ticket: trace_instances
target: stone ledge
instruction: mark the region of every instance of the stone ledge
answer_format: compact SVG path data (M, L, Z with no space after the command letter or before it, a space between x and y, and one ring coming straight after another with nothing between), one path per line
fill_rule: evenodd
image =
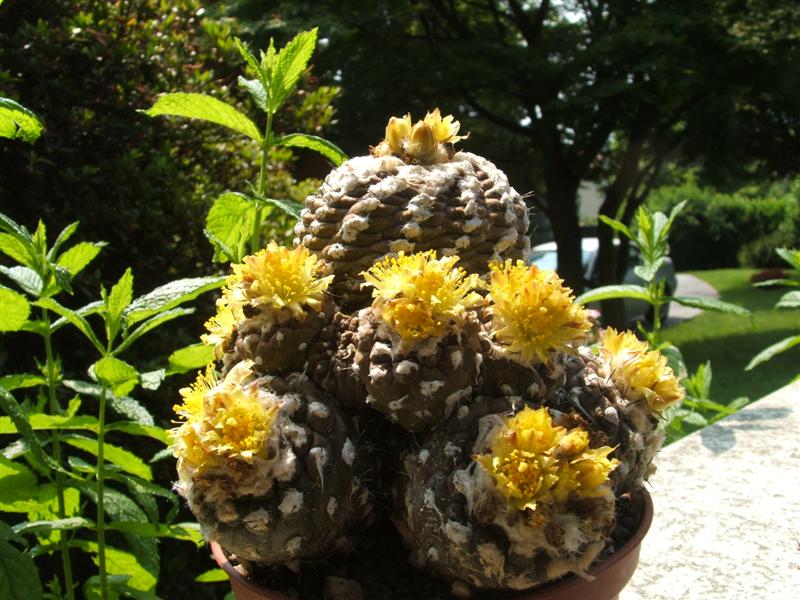
M620 596L620 600L678 600L787 599L800 597L800 479L800 382L795 382L757 401L740 411L665 448L656 458L657 472L651 479L650 489L655 507L653 526L643 542L639 566L630 583Z

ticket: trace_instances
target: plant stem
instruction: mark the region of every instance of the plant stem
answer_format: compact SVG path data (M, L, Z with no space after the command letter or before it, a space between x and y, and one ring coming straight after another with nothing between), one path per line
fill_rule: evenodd
M104 499L104 435L107 386L103 384L99 401L97 467L96 474L97 512L96 527L98 550L98 561L100 585L101 600L107 600L107 582L105 552L105 522Z
M257 190L258 196L264 196L266 189L266 180L269 154L272 144L272 132L273 114L268 111L266 124L262 144L262 152ZM251 235L251 251L254 253L258 251L260 244L260 232L262 216L262 209L258 206L255 213L255 219L253 231Z
M43 335L46 355L46 373L50 414L54 416L58 415L60 411L56 394L56 383L55 360L52 346L49 313L43 308L42 317L45 327L45 331ZM59 536L59 542L66 592L68 600L74 600L73 577L71 561L69 550L69 542L65 531L60 531ZM57 470L55 474L55 482L57 494L58 514L59 519L64 519L66 515L64 489L65 485L64 474ZM57 430L52 435L53 451L53 458L61 466L62 458L60 439Z

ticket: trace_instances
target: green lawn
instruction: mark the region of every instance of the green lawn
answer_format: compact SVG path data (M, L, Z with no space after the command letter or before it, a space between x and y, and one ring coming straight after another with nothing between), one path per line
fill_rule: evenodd
M754 288L748 279L756 271L748 269L725 269L693 272L718 290L722 300L738 304L753 311L752 318L707 312L663 331L663 337L680 348L690 371L707 360L711 361L713 373L712 400L725 404L743 395L755 400L787 384L800 373L800 347L796 347L747 372L743 369L757 353L767 346L791 335L800 333L800 310L775 310L773 306L786 289Z

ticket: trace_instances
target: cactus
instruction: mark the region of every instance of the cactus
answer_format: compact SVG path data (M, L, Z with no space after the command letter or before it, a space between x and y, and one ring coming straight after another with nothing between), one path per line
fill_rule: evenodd
M555 273L526 265L528 209L500 170L483 158L457 150L459 123L435 110L413 125L410 116L390 119L383 141L368 156L351 159L332 172L317 193L309 197L297 226L294 250L272 244L235 266L202 341L215 347L216 361L182 394L184 402L175 408L183 420L174 432L180 489L209 539L215 539L246 564L317 564L358 547L370 534L370 523L395 525L415 566L455 584L490 589L527 589L568 573L585 571L608 545L615 523L616 499L638 486L652 471L652 460L663 439L660 414L684 393L664 357L631 334L608 329L589 345L590 318Z

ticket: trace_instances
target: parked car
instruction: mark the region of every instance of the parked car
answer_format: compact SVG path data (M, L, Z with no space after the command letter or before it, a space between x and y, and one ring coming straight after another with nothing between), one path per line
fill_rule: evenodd
M597 237L582 237L582 260L584 271L584 277L588 288L596 287L599 283L597 259L599 246L599 241ZM557 270L557 247L555 241L536 245L531 251L531 262L542 268ZM625 313L628 319L643 318L650 323L653 319L652 306L642 300L626 298L624 302ZM674 264L668 256L656 275L657 279L662 279L666 281L665 289L667 295L672 295L677 287L677 282ZM638 249L634 246L630 246L628 265L623 281L624 284L644 285L644 281L634 273L634 267L640 263ZM661 305L660 314L662 322L668 317L669 303ZM619 240L615 240L615 245L619 246Z

